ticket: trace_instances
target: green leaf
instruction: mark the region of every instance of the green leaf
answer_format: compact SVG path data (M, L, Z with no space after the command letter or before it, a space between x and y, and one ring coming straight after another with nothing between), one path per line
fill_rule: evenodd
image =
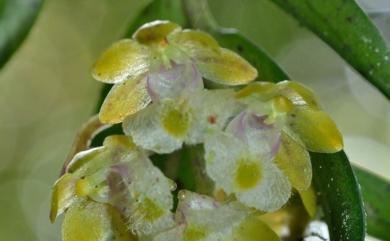
M333 48L358 71L369 81L375 86L388 98L390 98L390 50L388 46L378 30L368 17L356 3L354 0L298 0L271 0L283 9L294 16L303 24L316 34Z
M357 177L361 187L361 191L362 191L367 218L367 232L371 235L383 240L390 240L390 234L389 230L390 224L390 182L368 172L360 168L355 166L354 171Z
M346 155L343 151L333 154L311 153L313 172L313 183L318 196L318 200L324 212L325 218L328 225L331 240L345 241L348 240L358 241L359 240L363 241L365 234L365 217L362 199L358 184Z
M359 187L349 162L344 152L342 151L335 154L324 154L312 153L311 157L313 169L313 181L318 199L324 211L324 215L329 228L331 240L335 240L339 241L350 240L357 241L364 240L365 232L365 219ZM244 38L239 33L231 31L227 31L219 27L209 11L206 1L197 1L185 0L185 6L191 23L198 27L211 31L222 44L231 43L232 36L236 36L234 43L229 45L257 68L260 76L267 76L267 81L278 82L287 79L289 79L273 60L268 58L266 54ZM201 13L195 9L202 9ZM336 191L338 187L339 192Z
M0 69L9 60L12 55L18 48L21 44L29 32L35 20L42 5L43 0L0 0Z

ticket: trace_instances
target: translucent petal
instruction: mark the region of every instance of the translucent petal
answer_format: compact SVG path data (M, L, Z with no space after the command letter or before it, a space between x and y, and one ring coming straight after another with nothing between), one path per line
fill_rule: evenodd
M169 21L163 20L155 20L157 21L150 22L143 25L133 34L133 38L137 40L140 43L148 45L153 44L160 44L164 45L168 44L167 37L169 34L175 31L180 31L181 27L175 23Z
M197 194L186 191L181 193L181 197L179 200L178 209L177 213L183 215L182 220L186 225L183 231L183 240L225 240L230 235L232 231L248 214L248 210L244 209L241 205L236 202L230 203L219 203L207 196Z
M236 190L238 200L250 207L253 207L259 210L264 211L274 211L280 209L288 200L291 194L291 186L287 178L277 167L273 162L269 162L265 161L260 163L262 172L262 177L260 181L252 188L245 190Z
M122 83L114 85L105 99L101 107L99 114L99 118L101 122L113 124L122 122L124 118L137 112L141 110L147 106L151 101L151 99L147 91L146 78L139 76L135 79L130 79Z
M62 226L62 241L104 241L108 240L119 241L136 241L137 239L127 231L124 221L116 210L108 205L87 201L82 201L72 206L66 214Z
M150 160L146 158L135 159L129 166L129 181L130 199L127 214L132 231L133 229L137 234L148 235L154 234L170 228L174 226L173 215L171 211L173 207L173 197L171 193L174 185L172 181L165 177L161 170L154 166Z
M254 212L246 208L237 202L231 202L219 203L209 197L186 191L180 192L177 214L181 218L177 219L178 225L174 228L160 234L155 237L154 241L164 241L168 240L177 241L197 241L204 240L213 241L217 240L232 241L267 240L276 241L280 240L276 234L264 223L256 217Z
M157 153L170 153L178 149L182 146L182 140L174 137L170 135L164 130L160 120L159 112L161 107L157 104L152 104L147 108L137 113L126 118L123 123L123 129L126 134L132 137L134 142L138 145L147 150L151 150Z
M316 195L312 186L311 185L308 189L301 191L299 191L299 194L303 203L304 206L307 212L310 216L312 219L315 215L317 210L317 204Z
M177 45L177 47L182 49L185 52L191 57L196 57L200 53L204 51L209 51L218 53L220 50L218 43L212 36L202 31L198 30L193 30L187 29L182 31L171 34L168 38L169 43L172 44Z
M195 92L203 89L203 81L199 72L194 64L190 62L183 64L175 64L174 62L170 68L162 67L157 71L150 73L147 79L147 89L149 94L154 102L158 101L164 98L169 98L173 99L183 95Z
M249 148L251 153L255 153L259 155L264 159L268 160L273 158L277 151L279 147L280 143L280 134L281 130L276 124L272 123L268 124L267 121L268 116L255 113L247 111L243 111L232 120L227 127L227 131L231 133L245 143L246 143Z
M286 133L282 131L281 140L281 144L275 160L277 165L283 172L287 176L293 187L299 190L306 190L310 186L312 178L312 169L311 165L310 156L304 145L298 142L291 137Z
M149 67L149 52L146 48L139 44L135 41L130 39L124 39L115 43L108 48L99 58L93 67L92 74L95 79L107 83L118 83L127 79L132 78L136 78L140 75L148 71Z
M66 172L72 173L78 177L81 177L86 175L90 175L109 163L108 158L108 153L106 152L106 148L102 147L97 147L99 148L94 148L77 153L74 157L70 162L67 168Z
M264 240L269 241L281 241L281 240L277 234L265 223L259 219L254 216L249 216L242 222L240 224L234 231L233 234L230 239L226 240L227 241L256 241L256 240L260 241Z
M236 166L236 162L239 158L242 152L244 152L247 150L242 142L230 134L223 132L218 132L213 134L206 138L204 146L205 150L206 170L207 173L217 186L222 188L225 192L229 194L234 192L234 179L233 181Z
M288 98L296 105L307 105L312 108L317 109L319 109L319 105L314 94L312 90L300 83L295 81L282 81L277 84L277 87L281 93L283 95Z
M291 193L291 187L289 181L277 167L274 163L269 160L265 160L256 153L251 153L245 144L230 134L226 133L215 134L206 139L205 148L206 170L208 175L213 179L217 186L221 187L228 194L233 193L237 196L238 200L248 206L264 211L272 211L276 210L285 204L289 198Z
M342 137L334 122L325 112L303 107L296 107L289 113L288 120L288 124L291 129L298 134L300 138L303 142L308 150L315 152L329 153L333 153L342 150L343 146L343 142Z
M186 143L191 144L197 144L203 142L205 136L217 130L221 130L226 127L228 120L235 115L241 110L241 105L236 102L234 98L234 90L224 89L222 90L204 90L200 92L196 95L191 96L189 100L193 109L194 117L193 125L186 139Z
M215 82L227 85L239 85L246 84L253 80L257 77L257 70L253 67L245 60L237 54L227 49L220 48L220 53L216 53L211 51L205 51L197 55L195 59L196 64L202 75L205 78Z
M75 191L75 183L77 179L69 173L65 173L61 178L57 180L53 187L52 194L51 204L50 217L51 222L54 222L56 218L57 217L63 213L76 200Z

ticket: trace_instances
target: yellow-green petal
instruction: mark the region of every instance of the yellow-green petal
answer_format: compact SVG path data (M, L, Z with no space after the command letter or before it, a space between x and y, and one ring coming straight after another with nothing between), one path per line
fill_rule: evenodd
M277 93L276 86L274 83L268 82L255 82L248 85L236 92L236 98L240 99L241 98L250 97L248 96L256 95L260 100L264 100L265 101L270 99L276 95Z
M298 190L300 196L305 209L311 218L312 218L315 216L317 209L316 195L315 194L314 189L311 185L308 189L301 191Z
M257 70L253 67L244 59L234 52L227 49L221 48L219 53L214 52L210 51L204 51L200 53L195 57L195 61L197 66L203 77L215 82L226 85L240 85L249 83L257 77Z
M50 215L50 222L54 222L56 218L64 212L75 200L76 199L75 194L75 184L77 180L77 178L73 177L70 173L66 173L58 179L54 185L52 192L51 206Z
M288 122L289 126L294 132L298 134L300 138L303 142L308 150L315 152L328 153L332 153L337 152L343 149L343 142L342 137L334 122L325 112L305 107L296 107L288 114Z
M147 45L156 44L167 45L168 43L167 36L171 33L175 31L178 31L182 28L177 24L169 21L163 20L157 20L143 25L133 34L133 38L139 42L140 43Z
M108 240L117 241L136 241L137 239L128 231L124 221L119 214L116 209L108 205L94 202L92 201L81 201L70 208L66 214L62 226L62 241L104 241Z
M124 148L128 150L136 150L136 146L132 140L131 137L129 137L125 135L110 135L112 136L108 136L104 139L103 146L104 146L108 148Z
M319 109L319 105L314 94L312 90L300 83L295 81L282 81L277 84L277 86L282 95L283 95L296 105L306 105L310 107L315 109Z
M311 165L310 156L308 152L304 146L286 133L282 131L281 138L281 142L280 147L275 159L277 165L284 173L288 178L292 186L298 190L306 190L310 186L312 178L312 169Z
M149 70L149 52L147 48L139 44L135 41L131 39L124 39L117 42L112 45L105 51L103 53L96 62L93 67L92 74L95 79L102 82L109 83L118 83L125 80L129 78L135 78L140 75L143 74Z
M138 76L137 78L133 79L126 80L125 82L114 85L107 96L100 110L99 114L99 118L102 123L106 123L113 124L122 122L126 117L135 113L145 108L151 101L151 99L147 91L146 80L143 76Z
M195 57L199 54L205 51L217 52L221 51L218 42L210 35L202 31L196 30L186 30L178 32L171 34L168 38L169 44L174 44L185 52L191 57Z
M281 240L275 232L266 224L258 218L254 216L250 216L244 220L233 232L232 238L228 240L231 241L266 241L281 241Z

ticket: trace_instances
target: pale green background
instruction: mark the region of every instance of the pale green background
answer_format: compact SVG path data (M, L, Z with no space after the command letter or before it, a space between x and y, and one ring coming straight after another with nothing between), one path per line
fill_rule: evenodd
M100 84L92 80L89 73L90 67L98 54L112 42L120 38L135 15L149 0L48 0L45 5L31 33L23 46L0 73L0 240L15 241L60 241L59 221L52 226L48 219L50 188L57 176L77 129L92 114L99 92ZM311 33L301 27L292 19L267 1L253 0L210 0L212 9L221 24L228 27L237 27L247 36L267 50L295 80L302 81L317 92L324 107L332 116L345 136L346 151L353 162L360 164L385 177L390 178L390 104L381 94L364 81L353 71L328 47ZM390 2L368 0L367 10L377 11L377 5L381 3L379 10L390 9ZM389 28L390 22L387 18L379 18L380 26Z

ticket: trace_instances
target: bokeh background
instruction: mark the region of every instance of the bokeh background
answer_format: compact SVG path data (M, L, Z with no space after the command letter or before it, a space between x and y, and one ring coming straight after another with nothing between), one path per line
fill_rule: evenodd
M151 0L47 0L29 36L18 51L0 72L0 240L15 241L60 241L60 220L51 225L48 218L51 185L56 179L77 130L81 125L92 114L98 98L101 85L92 79L89 72L92 64L101 51L114 41L120 39L141 9L148 4ZM390 103L379 92L366 82L339 57L335 52L319 39L267 0L209 0L212 10L219 23L224 26L237 28L249 38L269 52L294 79L302 82L316 91L323 106L332 116L344 135L346 151L351 161L372 171L390 180ZM360 0L360 4L374 20L387 39L390 40L390 0Z

